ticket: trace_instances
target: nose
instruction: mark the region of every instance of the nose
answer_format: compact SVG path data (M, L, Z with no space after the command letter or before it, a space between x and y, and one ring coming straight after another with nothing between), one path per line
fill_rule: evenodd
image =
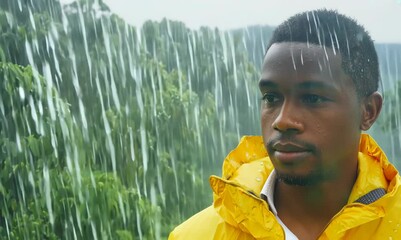
M304 125L301 120L302 116L302 114L298 107L288 101L285 101L280 109L278 109L279 112L272 124L273 129L274 129L281 132L285 132L289 131L294 132L303 132L304 130Z

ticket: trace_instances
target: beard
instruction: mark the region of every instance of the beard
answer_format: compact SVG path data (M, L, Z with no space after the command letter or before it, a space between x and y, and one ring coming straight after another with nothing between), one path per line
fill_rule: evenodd
M312 172L306 175L301 176L297 175L293 175L282 173L276 170L277 178L277 180L283 182L288 185L297 186L313 186L323 182L329 178L330 177L323 175L322 171L318 171Z
M324 181L329 180L332 176L332 172L325 172L321 162L317 162L313 170L305 174L299 175L284 172L280 171L275 165L277 180L283 182L288 185L297 186L313 186L321 183ZM268 143L265 146L268 154L275 152L274 145L279 141L289 141L303 147L312 153L317 159L321 159L321 152L314 144L296 139L292 136L284 135L279 135L274 138L270 139ZM277 160L273 161L273 165Z

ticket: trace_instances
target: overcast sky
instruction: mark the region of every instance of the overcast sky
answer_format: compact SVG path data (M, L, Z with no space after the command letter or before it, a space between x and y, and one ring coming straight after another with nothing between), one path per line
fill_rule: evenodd
M401 43L401 0L141 0L103 0L108 4L112 11L120 16L130 23L136 26L141 26L143 22L149 19L154 20L160 20L165 17L169 19L182 21L190 28L196 29L202 26L216 26L222 29L229 29L259 24L277 25L284 20L294 14L306 10L321 8L336 9L340 12L354 18L360 23L369 31L376 42L392 42Z

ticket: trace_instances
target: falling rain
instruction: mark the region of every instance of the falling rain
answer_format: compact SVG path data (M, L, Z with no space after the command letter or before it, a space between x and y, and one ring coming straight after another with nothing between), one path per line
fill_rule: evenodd
M260 131L259 121L260 95L257 85L265 48L273 28L269 26L256 26L227 31L205 27L195 30L189 29L183 23L164 19L159 22L148 21L140 28L133 27L116 15L100 0L81 0L66 4L50 0L5 0L0 3L1 36L0 41L0 165L0 235L5 239L165 239L174 226L210 204L212 199L207 178L212 174L220 175L222 160L243 135L258 135ZM385 105L378 124L370 132L382 145L389 158L401 170L401 162L394 161L401 153L401 61L401 44L377 44L376 48L380 59L381 90L385 98Z

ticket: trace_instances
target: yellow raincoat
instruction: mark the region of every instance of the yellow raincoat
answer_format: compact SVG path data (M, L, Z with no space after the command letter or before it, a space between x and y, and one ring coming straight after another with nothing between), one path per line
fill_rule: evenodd
M214 200L213 205L198 213L174 229L168 240L183 239L189 240L224 239L285 239L284 232L273 214L269 209L267 202L260 198L260 192L273 167L268 157L261 137L248 137L242 138L237 148L232 151L226 158L223 165L223 177L211 176L210 183L214 193ZM401 239L401 199L400 176L394 166L390 164L382 150L368 134L362 134L360 142L360 151L358 157L358 176L349 198L347 205L333 217L319 239Z

